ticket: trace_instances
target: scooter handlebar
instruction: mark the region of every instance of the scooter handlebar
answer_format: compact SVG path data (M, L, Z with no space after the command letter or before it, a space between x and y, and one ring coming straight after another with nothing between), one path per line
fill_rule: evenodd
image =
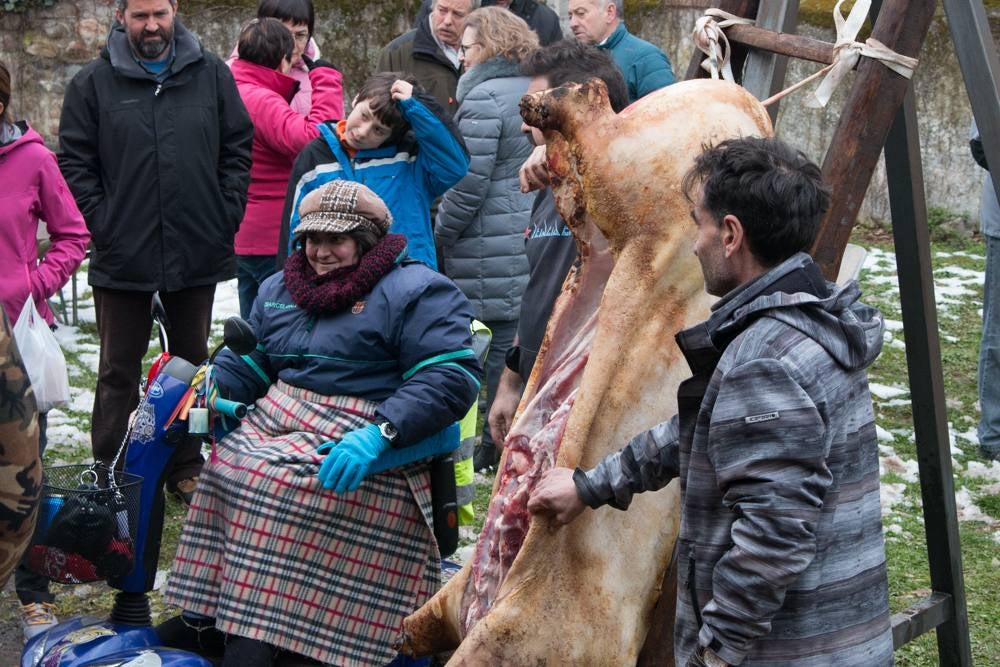
M245 417L247 413L247 406L242 403L225 399L220 397L216 397L210 401L209 407L213 410L226 416L236 419L241 419Z

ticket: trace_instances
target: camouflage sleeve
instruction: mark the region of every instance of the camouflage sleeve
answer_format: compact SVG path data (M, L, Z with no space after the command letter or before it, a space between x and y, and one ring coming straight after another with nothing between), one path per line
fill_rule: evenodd
M13 337L7 317L0 306L0 588L4 585L17 564L32 534L41 487L42 472L38 439L37 407L27 374Z

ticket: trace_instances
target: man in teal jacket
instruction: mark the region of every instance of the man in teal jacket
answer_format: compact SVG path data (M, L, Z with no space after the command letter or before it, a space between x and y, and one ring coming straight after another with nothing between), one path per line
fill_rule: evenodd
M591 44L608 51L623 74L628 87L630 103L675 81L670 61L664 53L654 45L631 34L622 22L623 0L569 0L570 27L576 39L585 44Z

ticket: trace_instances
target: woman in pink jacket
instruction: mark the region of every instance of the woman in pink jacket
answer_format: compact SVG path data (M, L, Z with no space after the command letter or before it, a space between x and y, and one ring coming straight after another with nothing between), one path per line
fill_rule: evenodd
M9 110L12 88L9 70L0 62L0 185L0 294L0 304L13 325L29 297L50 326L54 323L54 316L47 302L66 282L83 260L90 237L83 218L59 170L54 154L46 148L40 136L23 121L13 123ZM15 586L21 605L20 616L26 640L56 624L48 581L20 566L15 573ZM37 233L40 220L44 222L50 238L50 246L42 261L38 261ZM44 450L46 418L43 413L39 417L39 445Z
M83 217L59 170L54 154L48 150L39 134L24 121L12 123L8 107L11 96L11 80L8 70L0 63L0 184L0 267L0 301L11 323L16 321L28 296L32 296L39 312L51 326L55 321L47 302L66 282L82 261L90 238ZM40 220L44 221L50 238L50 246L42 261L38 262L36 237Z
M294 160L303 147L320 134L317 123L342 116L342 94L340 73L323 60L307 60L313 93L308 115L302 116L291 109L289 102L297 87L295 80L288 75L294 55L294 40L291 33L277 18L253 19L241 33L238 46L239 56L230 66L240 94L254 125L251 176L245 215L235 239L240 310L243 317L247 318L261 282L276 271L275 260L278 243L282 210Z
M291 69L286 73L299 83L299 88L292 98L290 105L294 111L304 116L309 115L312 101L312 86L309 75L308 61L322 58L319 47L314 38L315 11L312 0L260 0L257 12L257 18L277 18L291 31L295 44ZM337 114L330 117L337 120L343 117L342 88L338 100ZM227 62L230 66L238 56L238 47L234 47ZM337 81L342 86L342 77Z

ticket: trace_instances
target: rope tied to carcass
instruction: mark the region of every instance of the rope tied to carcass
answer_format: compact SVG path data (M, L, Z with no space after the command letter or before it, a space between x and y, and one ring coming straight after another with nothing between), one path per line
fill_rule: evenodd
M857 0L846 18L841 14L841 7L845 0L839 0L832 11L837 35L833 50L833 62L810 76L763 101L763 106L769 106L817 78L825 76L818 87L802 103L809 108L823 108L829 101L833 92L847 73L855 68L862 56L877 60L901 76L911 79L919 60L897 53L878 40L869 37L863 44L856 41L857 35L864 23L871 5L871 0ZM722 78L728 81L734 81L729 63L729 43L722 29L731 25L754 23L719 10L710 9L695 23L694 42L709 57L701 64L715 79ZM717 65L721 52L722 66ZM721 17L723 21L717 21L715 17Z
M730 82L735 82L730 63L730 45L724 29L733 25L752 25L756 23L751 19L742 18L717 8L707 8L703 16L696 21L693 36L694 43L707 57L701 64L702 68L709 72L713 79L721 78Z

